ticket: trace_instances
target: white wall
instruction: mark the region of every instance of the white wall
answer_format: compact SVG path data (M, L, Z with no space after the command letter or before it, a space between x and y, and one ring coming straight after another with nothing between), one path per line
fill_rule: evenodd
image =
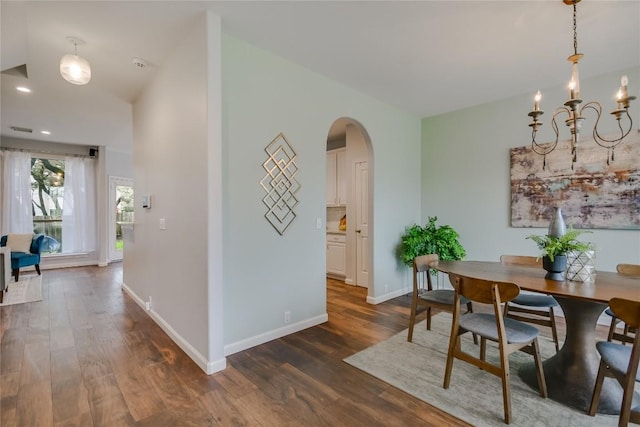
M134 104L134 185L136 197L134 231L124 257L124 286L142 306L151 299L150 314L205 371L210 372L224 368L222 349L222 303L219 290L210 289L210 278L222 272L211 272L209 251L217 242L209 242L211 218L220 214L210 211L210 197L215 197L219 190L211 187L210 170L220 170L220 155L213 159L211 144L221 143L212 136L220 133L220 129L212 129L219 117L220 94L212 91L219 87L220 77L219 69L212 69L220 52L219 43L220 21L209 14L203 14L190 26L190 30L158 69L157 74ZM144 194L151 194L151 209L143 209L140 202ZM166 222L166 230L160 230L160 219ZM221 289L221 280L216 284Z
M400 268L393 253L405 226L419 220L420 168L420 119L405 113L225 34L223 38L223 80L224 247L225 284L224 289L225 350L228 354L324 320L326 316L326 247L325 226L326 144L328 132L333 122L340 117L352 118L363 125L372 140L374 164L370 166L374 177L374 236L373 287L369 294L380 301L392 295L382 295L385 283L392 293L409 287L405 266ZM265 173L261 165L266 159L265 147L282 131L297 153L298 176L301 187L297 194L300 202L296 209L297 218L281 237L264 218L266 208L261 200L265 194L259 184ZM284 311L291 311L291 324L285 326L283 320ZM316 228L316 218L322 218L322 227Z
M538 250L533 242L524 238L531 234L544 234L544 229L510 228L510 148L531 144L528 113L533 107L533 95L524 95L434 117L423 119L422 135L422 217L439 216L438 224L450 224L460 233L462 242L467 250L467 260L498 260L502 253L538 255ZM640 263L640 230L605 230L599 229L588 235L588 239L597 245L597 270L614 271L617 263ZM630 94L638 95L640 88L640 69L636 68L581 81L582 96L585 101L598 100L603 104L603 122L614 122L607 112L615 108L613 97L619 85L621 74L628 74L630 83ZM561 105L568 94L563 87L543 89L543 110L547 111L540 141L551 141L550 117L555 106ZM587 113L582 132L588 133L594 122L593 114ZM640 110L636 100L631 107L636 128L640 118ZM566 126L561 123L561 131L568 137ZM603 149L603 162L607 151Z
M133 158L132 153L115 150L104 147L105 148L101 148L100 155L106 155L106 172L107 176L113 176L125 178L133 178Z

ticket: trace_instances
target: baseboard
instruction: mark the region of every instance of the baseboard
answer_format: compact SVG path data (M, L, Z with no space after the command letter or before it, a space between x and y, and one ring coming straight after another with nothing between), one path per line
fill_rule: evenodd
M353 280L349 278L345 278L344 282L346 283L344 284L350 285L354 285L354 284Z
M145 301L136 294L124 283L122 283L122 288L142 309L146 311L149 315L160 327L207 375L226 369L226 358L213 361L209 361L176 331L156 312L152 308L147 311Z
M370 304L375 305L406 294L407 294L413 291L408 288L403 288L378 296L374 297L370 296L367 296L366 301Z
M97 265L97 260L89 260L83 261L71 260L63 262L52 264L45 264L41 263L40 266L41 270L46 270L64 268L82 267L87 266L93 266Z
M328 316L326 313L321 315L288 325L287 326L270 331L233 343L224 346L224 355L227 356L285 336L326 322L328 321Z

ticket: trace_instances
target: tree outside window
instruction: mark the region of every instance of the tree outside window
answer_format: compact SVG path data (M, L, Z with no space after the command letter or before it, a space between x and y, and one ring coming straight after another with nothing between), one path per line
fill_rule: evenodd
M60 252L62 239L62 220L64 185L64 161L44 158L32 158L31 165L32 208L33 212L34 233L47 235L43 244L43 252L56 253Z

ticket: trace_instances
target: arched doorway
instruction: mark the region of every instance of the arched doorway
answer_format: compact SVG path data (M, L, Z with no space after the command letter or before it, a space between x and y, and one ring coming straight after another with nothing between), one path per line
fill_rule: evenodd
M345 284L368 288L368 295L372 294L373 282L372 260L373 256L373 152L370 137L362 124L351 118L343 117L334 121L328 133L327 144L327 276L339 280L343 280Z

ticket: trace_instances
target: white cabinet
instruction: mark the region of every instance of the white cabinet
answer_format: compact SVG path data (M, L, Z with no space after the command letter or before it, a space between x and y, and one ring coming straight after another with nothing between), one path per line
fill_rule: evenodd
M343 234L327 234L327 253L326 257L327 269L327 275L342 278L346 277L346 253L345 248L346 236Z
M332 150L327 151L327 183L326 196L327 206L345 206L347 202L346 168L346 149L344 148Z

